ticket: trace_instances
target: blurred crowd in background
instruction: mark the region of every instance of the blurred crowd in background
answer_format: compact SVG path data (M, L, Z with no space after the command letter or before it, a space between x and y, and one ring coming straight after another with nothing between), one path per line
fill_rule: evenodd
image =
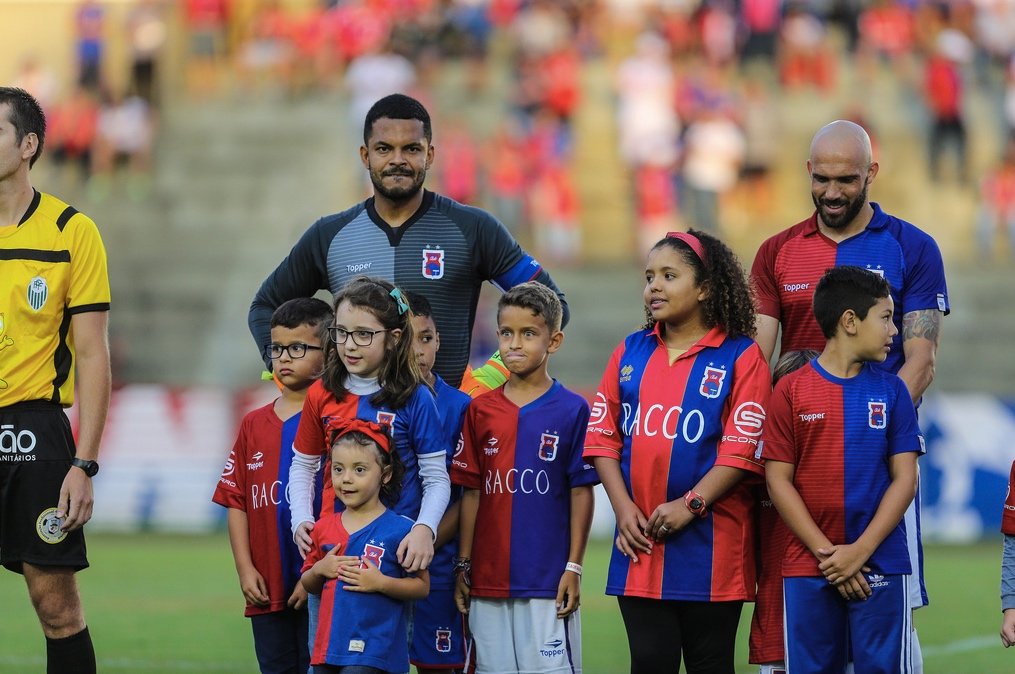
M504 114L480 132L464 118L439 129L441 158L430 186L457 200L487 207L544 256L562 264L579 258L581 247L581 190L576 183L573 118L583 100L584 66L593 61L608 62L615 106L614 136L643 238L639 250L660 232L686 225L719 232L721 203L732 190L754 209L765 210L774 198L769 174L780 150L779 98L804 89L822 94L851 86L855 103L842 114L866 126L877 144L880 135L867 116L868 91L878 77L890 77L902 103L899 112L924 125L926 165L922 169L927 180L960 185L979 194L977 233L980 254L988 257L999 236L1015 237L1015 6L1010 0L168 0L135 0L113 20L108 2L84 0L74 7L74 62L71 81L59 81L53 65L26 53L13 83L28 89L42 102L50 119L47 154L71 180L81 181L95 201L108 196L117 169L122 169L130 196L142 200L150 189L161 108L178 97L199 100L225 96L278 96L296 98L339 92L347 99L350 135L361 134L361 119L374 99L401 90L432 104L435 79L449 62L463 68L467 88L478 93L498 85ZM998 148L988 167L975 167L970 162L967 99L973 91L990 100ZM105 53L111 40L125 41L127 58L114 74ZM167 78L165 52L173 42L180 45L180 71ZM509 63L508 85L490 78L490 59Z

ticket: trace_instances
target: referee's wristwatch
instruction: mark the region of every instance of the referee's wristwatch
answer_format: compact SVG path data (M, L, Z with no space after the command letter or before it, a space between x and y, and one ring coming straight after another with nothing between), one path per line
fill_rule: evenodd
M94 477L99 470L99 463L93 460L85 460L75 457L70 464L79 468L89 477Z

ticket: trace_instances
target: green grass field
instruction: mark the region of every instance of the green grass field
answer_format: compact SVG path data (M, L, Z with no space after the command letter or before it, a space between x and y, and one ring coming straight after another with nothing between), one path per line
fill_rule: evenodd
M182 672L230 672L257 673L248 621L242 617L242 600L236 581L226 536L91 535L88 552L93 566L79 576L101 672L129 672L139 674L172 674ZM1015 672L1015 652L1004 651L999 642L998 577L999 543L995 541L971 547L929 547L926 553L932 605L916 614L928 674L998 674ZM602 595L609 543L601 541L592 544L585 565L583 612L584 670L589 674L622 674L628 667L626 639L615 600ZM44 672L44 643L20 576L3 572L0 583L0 674L32 674ZM738 672L757 671L746 663L747 628L750 617L750 607L745 609L739 639Z

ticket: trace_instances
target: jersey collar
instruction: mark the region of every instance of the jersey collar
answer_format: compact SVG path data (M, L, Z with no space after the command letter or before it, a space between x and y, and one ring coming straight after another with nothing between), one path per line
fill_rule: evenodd
M887 225L890 217L884 212L878 203L874 202L869 202L874 212L870 221L863 231L884 229ZM804 236L812 236L820 233L817 222L817 210L815 209L810 218L805 221L805 229L803 233Z
M31 217L36 211L41 201L41 193L33 188L33 198L28 208L18 223L19 227L30 219Z
M699 352L707 348L716 348L722 345L728 335L718 326L715 326L696 342L688 348L686 352L678 356L677 360L693 356ZM661 348L667 348L662 338L660 324L657 322L648 334L654 337Z
M434 200L434 193L424 189L422 201L416 212L411 216L400 226L396 228L387 223L377 212L375 206L375 198L371 197L366 200L365 204L368 215L374 224L380 228L387 236L391 245L397 247L406 230L429 210Z

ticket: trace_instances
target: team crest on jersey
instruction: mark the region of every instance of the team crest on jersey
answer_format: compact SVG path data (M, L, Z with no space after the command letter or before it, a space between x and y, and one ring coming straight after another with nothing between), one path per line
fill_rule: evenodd
M435 632L436 639L435 640L435 645L437 652L446 653L451 652L451 630L447 629L437 629Z
M873 429L882 429L886 428L887 422L887 416L886 403L878 401L868 401L869 420L868 418L869 427Z
M422 251L423 260L422 261L422 276L428 279L435 280L443 277L445 269L445 251L440 249L431 249L427 248Z
M559 436L554 434L546 433L542 433L538 455L540 459L549 462L555 460L559 442Z
M48 285L45 279L37 275L29 281L27 292L27 301L34 311L38 312L44 305L48 297Z
M866 265L866 270L879 276L883 278L885 277L885 271L881 265L876 265L872 266L871 264Z
M66 531L61 530L63 519L57 516L57 509L52 507L42 511L38 517L36 526L38 536L45 542L49 544L55 544L59 543L65 539L67 535Z
M726 374L724 369L715 368L710 366L706 366L699 390L702 396L709 398L716 398L720 395Z
M366 561L368 561L380 568L385 551L384 547L369 543L364 546L363 560L360 564L360 568L367 568Z
M376 415L376 423L381 426L386 426L393 429L396 417L395 413L389 412L378 411Z

